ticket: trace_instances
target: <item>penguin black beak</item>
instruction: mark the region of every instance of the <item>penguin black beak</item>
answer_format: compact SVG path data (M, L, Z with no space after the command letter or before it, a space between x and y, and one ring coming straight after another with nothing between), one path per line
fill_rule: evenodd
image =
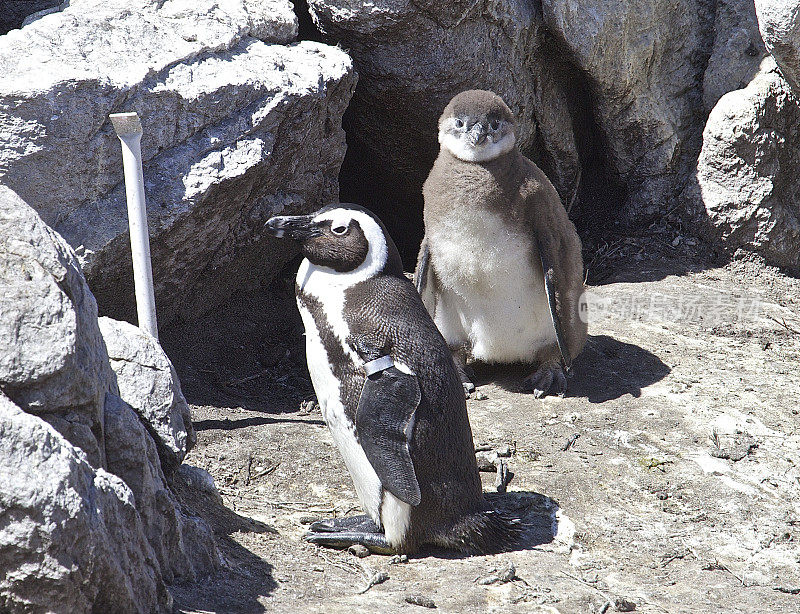
M265 225L267 232L279 238L286 237L301 242L314 237L321 236L323 233L321 227L313 221L313 216L308 215L304 216L275 216L269 219Z

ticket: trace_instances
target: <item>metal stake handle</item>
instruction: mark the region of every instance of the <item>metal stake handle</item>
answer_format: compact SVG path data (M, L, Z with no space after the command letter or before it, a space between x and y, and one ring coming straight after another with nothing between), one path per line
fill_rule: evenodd
M137 112L130 113L116 113L109 116L115 131L121 142L126 189L129 226L138 319L139 327L158 340L158 334L151 263L140 143L143 131Z

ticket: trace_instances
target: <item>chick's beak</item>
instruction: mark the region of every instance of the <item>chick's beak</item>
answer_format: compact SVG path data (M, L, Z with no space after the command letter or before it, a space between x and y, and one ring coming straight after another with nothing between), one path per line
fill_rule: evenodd
M469 133L469 139L472 145L483 145L487 138L488 130L482 121L478 121L470 128Z
M266 223L265 228L267 232L279 238L285 237L299 241L303 241L321 235L322 231L318 224L313 221L313 216L307 215L305 216L275 216L269 219Z

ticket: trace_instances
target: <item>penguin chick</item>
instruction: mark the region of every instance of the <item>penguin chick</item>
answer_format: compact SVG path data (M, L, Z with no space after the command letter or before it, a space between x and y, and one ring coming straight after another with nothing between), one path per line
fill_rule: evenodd
M581 243L554 187L541 170L517 150L514 115L499 96L486 90L469 90L454 96L439 119L440 152L423 187L425 231L414 280L425 304L456 358L463 385L468 392L474 387L465 370L466 353L486 363L524 362L539 366L523 383L539 397L554 391L563 396L566 390L565 370L582 349L587 336Z
M476 462L463 391L446 343L432 321L412 283L404 277L399 252L380 221L372 213L354 204L331 205L310 216L275 216L266 223L269 232L299 241L304 257L296 277L297 302L305 326L308 368L324 419L350 473L366 515L312 523L308 542L338 547L361 544L376 552L412 552L424 543L470 552L495 552L510 548L520 535L521 526L490 507L484 499Z

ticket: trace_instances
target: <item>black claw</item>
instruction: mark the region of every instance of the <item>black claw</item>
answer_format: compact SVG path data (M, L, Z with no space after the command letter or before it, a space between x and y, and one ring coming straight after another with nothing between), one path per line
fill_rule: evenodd
M526 378L523 383L524 388L533 392L535 398L541 398L552 392L563 398L566 392L567 387L566 378L563 368L560 364L552 365L541 366L538 370Z
M567 389L567 385L566 376L563 369L558 369L556 376L556 392L561 399L565 396Z

